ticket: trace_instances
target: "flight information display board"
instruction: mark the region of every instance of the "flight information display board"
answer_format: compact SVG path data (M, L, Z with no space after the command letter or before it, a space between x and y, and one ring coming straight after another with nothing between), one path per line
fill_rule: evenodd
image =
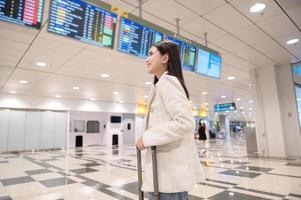
M59 34L65 36L72 37L91 44L113 48L114 42L115 31L117 20L117 15L104 9L95 6L87 3L80 0L52 0L51 3L49 21L48 31Z
M43 8L44 0L0 0L0 19L3 20L19 24L24 25L30 26L39 29L41 26L42 20Z
M198 49L198 55L197 62L195 68L195 72L199 73L203 75L209 76L215 78L220 78L221 70L221 57L217 54L207 51L206 51L202 49Z
M118 50L124 52L132 54L141 57L145 58L148 56L148 52L153 43L164 40L163 39L163 33L161 33L153 29L133 21L127 18L125 18L121 17L120 22L119 36L118 45Z
M190 71L194 71L195 64L196 58L196 47L192 46L192 45L181 40L175 38L171 36L167 36L166 39L173 42L179 46L180 53L181 59L181 64L183 69L186 70Z
M231 102L233 103L216 104L214 106L214 112L230 111L236 110L236 106L235 102Z

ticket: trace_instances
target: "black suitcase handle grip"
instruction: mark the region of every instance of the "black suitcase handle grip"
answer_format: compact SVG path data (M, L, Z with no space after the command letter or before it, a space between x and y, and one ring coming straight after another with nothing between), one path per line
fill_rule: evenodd
M152 161L153 171L153 177L154 189L153 200L159 200L159 192L158 179L157 162L156 146L151 146ZM142 189L141 191L142 185L142 174L141 149L140 151L137 147L137 157L138 183L138 192L139 200L143 200L144 199L144 195Z

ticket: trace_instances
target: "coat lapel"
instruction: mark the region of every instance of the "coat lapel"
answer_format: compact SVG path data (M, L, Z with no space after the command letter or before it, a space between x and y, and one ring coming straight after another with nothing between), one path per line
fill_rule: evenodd
M144 130L147 130L148 129L148 125L149 117L150 107L153 101L155 94L156 87L153 85L152 85L149 93L148 104L147 108L147 112L144 125Z

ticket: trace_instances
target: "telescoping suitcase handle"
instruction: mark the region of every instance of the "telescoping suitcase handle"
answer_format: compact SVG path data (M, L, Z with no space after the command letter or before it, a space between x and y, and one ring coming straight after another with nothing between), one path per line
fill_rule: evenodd
M153 200L159 200L159 196L158 181L157 164L156 150L156 146L152 146L151 148L153 172L153 177L154 189ZM138 177L138 192L139 200L143 200L144 199L144 195L142 189L141 191L142 185L142 171L141 152L137 147L137 159Z

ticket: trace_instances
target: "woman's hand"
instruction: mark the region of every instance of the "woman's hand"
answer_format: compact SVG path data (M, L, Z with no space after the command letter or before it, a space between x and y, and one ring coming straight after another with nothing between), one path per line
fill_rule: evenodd
M141 137L137 140L136 145L139 150L144 150L145 148L143 141L143 138Z

